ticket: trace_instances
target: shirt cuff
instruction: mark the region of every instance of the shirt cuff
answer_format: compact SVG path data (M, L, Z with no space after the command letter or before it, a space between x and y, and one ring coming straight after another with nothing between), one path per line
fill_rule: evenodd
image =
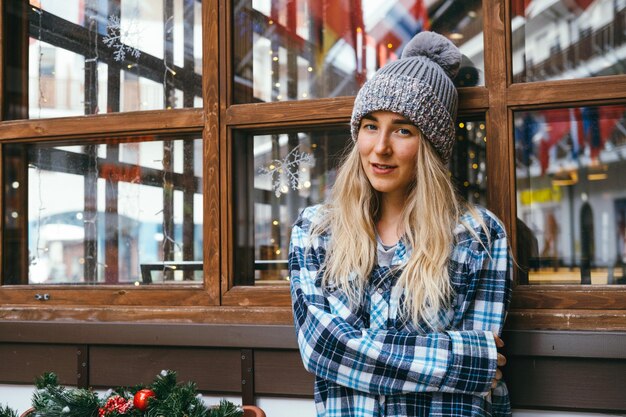
M454 331L447 332L451 341L451 349L446 377L441 387L441 392L459 392L484 395L490 392L491 384L497 368L497 350L493 334L489 332L474 330Z

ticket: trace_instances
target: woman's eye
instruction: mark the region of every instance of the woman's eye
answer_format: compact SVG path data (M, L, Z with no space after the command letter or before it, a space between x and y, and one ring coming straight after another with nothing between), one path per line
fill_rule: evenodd
M364 124L363 127L363 129L368 130L375 130L376 128L376 126L372 124Z
M406 136L411 135L411 131L408 129L402 128L398 131L401 135Z

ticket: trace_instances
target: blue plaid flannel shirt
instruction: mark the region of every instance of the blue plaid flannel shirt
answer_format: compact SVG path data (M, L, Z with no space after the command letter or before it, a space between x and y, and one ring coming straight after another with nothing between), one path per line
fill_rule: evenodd
M438 314L439 332L432 332L422 323L414 323L399 319L397 313L404 296L395 284L400 272L378 266L372 271L364 300L356 311L349 309L344 292L336 288L321 286L321 271L329 238L326 233L313 241L309 236L310 227L323 212L322 205L305 208L294 225L291 237L289 263L294 319L300 351L305 368L316 376L314 396L318 415L326 417L349 416L510 416L507 387L501 381L493 391L491 385L497 366L497 352L492 332L500 334L509 304L511 289L511 262L505 230L499 220L486 209L478 207L489 233L489 238L473 217L467 213L462 220L480 236L480 242L460 224L455 230L456 241L449 262L450 277L455 291L453 303ZM402 265L409 258L410 250L400 241L392 260L392 266Z

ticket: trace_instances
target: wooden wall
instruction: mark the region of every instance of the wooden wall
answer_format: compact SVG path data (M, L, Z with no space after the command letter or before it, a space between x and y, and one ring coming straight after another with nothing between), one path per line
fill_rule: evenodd
M312 397L313 376L304 370L298 351L293 327L285 325L232 325L113 323L48 323L24 322L0 322L0 383L32 384L35 377L46 371L56 371L62 384L86 387L104 388L150 382L163 369L176 370L181 381L194 381L202 393L241 396L242 404L254 404L256 396ZM571 409L605 412L618 412L626 410L626 333L530 331L511 331L504 333L508 363L504 370L514 408Z

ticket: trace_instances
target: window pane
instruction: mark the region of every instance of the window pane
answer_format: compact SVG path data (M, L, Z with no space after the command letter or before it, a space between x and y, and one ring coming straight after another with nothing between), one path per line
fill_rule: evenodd
M476 118L465 118L457 120L456 134L457 138L450 161L450 168L456 187L460 196L471 203L486 206L487 198L486 153L486 147L487 135L484 115Z
M518 231L518 263L527 270L529 284L626 284L626 190L623 185L626 174L626 131L625 127L626 105L615 106L583 107L515 113L515 130Z
M526 82L548 80L571 79L608 75L624 74L623 62L626 55L626 0L573 0L569 1L523 0L512 0L511 11L511 21L513 44L513 82Z
M339 127L330 130L258 135L241 132L236 132L233 147L234 209L234 259L235 285L265 285L288 284L287 259L291 228L301 209L324 201L329 195L340 161L346 150L353 146L348 127ZM486 135L484 119L475 118L458 121L457 139L450 165L453 178L462 197L472 202L484 205L486 200L486 184L485 149Z
M324 201L330 191L343 150L352 142L347 128L338 128L333 130L263 135L250 135L239 131L235 136L233 158L235 185L234 198L235 240L235 285L288 284L287 262L289 234L300 209Z
M193 107L201 97L201 0L161 0L148 2L139 0L100 1L90 0L30 0L30 2L16 2L7 8L5 36L13 39L22 35L28 42L13 42L7 62L8 69L6 73L15 95L10 97L13 106L24 107L13 111L10 118L42 118L114 112L172 108ZM12 21L24 21L22 28Z
M396 59L412 36L423 30L430 29L445 35L456 43L464 54L463 67L457 79L460 85L483 85L483 58L482 5L480 0L438 2L393 0L383 2L368 0L293 0L236 0L234 10L234 40L233 55L235 76L234 95L236 103L266 102L355 95L361 85L380 67L390 60Z
M111 138L89 144L63 143L4 144L2 148L5 184L3 284L164 284L202 281L202 171L198 168L202 158L202 142L199 138L179 135L175 137L151 136Z

